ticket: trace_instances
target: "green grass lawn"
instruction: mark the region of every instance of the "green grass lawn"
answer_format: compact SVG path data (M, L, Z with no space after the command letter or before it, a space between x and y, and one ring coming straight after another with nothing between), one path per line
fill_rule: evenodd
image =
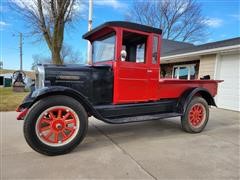
M29 92L20 92L22 93L17 92L13 92L12 89L13 88L0 88L0 111L15 111L17 107L21 104L22 101L28 93Z

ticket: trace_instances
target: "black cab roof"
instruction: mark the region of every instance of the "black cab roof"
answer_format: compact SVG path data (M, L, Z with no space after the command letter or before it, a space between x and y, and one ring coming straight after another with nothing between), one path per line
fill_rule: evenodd
M145 32L150 33L162 34L162 30L160 29L149 26L144 25L131 22L123 21L109 21L111 22L107 22L99 26L84 34L83 37L84 39L88 39L94 34L100 30L105 28L108 27L121 27L129 29L141 31Z

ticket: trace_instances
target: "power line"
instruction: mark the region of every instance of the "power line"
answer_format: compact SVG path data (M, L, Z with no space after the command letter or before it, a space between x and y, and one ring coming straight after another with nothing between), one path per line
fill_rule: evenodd
M88 30L89 32L92 28L92 20L93 6L93 0L89 0L89 10L88 25ZM88 56L87 58L88 64L92 64L92 46L90 42L88 40Z
M19 53L20 65L20 69L22 72L23 68L23 57L22 59L23 55L23 47L22 49L23 45L23 36L22 32L19 32L18 35L16 35L14 32L13 36L20 36L19 37Z

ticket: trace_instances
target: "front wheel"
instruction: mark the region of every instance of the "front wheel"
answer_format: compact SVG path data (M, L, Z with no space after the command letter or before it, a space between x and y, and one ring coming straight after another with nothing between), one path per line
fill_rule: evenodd
M25 119L24 124L24 135L27 142L34 150L42 154L49 155L58 155L67 153L74 149L78 144L82 141L86 134L88 126L88 117L86 112L82 105L77 101L71 97L63 96L57 95L59 96L51 96L40 100L33 105Z
M202 131L205 127L208 121L209 117L209 108L207 103L206 100L200 97L194 97L188 105L186 110L184 114L181 118L181 121L182 129L187 132L192 133L198 133Z

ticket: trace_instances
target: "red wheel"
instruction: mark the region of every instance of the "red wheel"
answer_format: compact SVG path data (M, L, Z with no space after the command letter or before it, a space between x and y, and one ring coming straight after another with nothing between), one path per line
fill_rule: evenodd
M77 115L71 108L64 106L55 106L45 110L39 117L36 123L36 128L35 126L36 133L40 141L50 146L61 146L66 144L72 140L76 135L78 131L80 126L79 124L79 120Z
M209 111L207 102L203 98L199 97L194 97L196 98L193 98L187 107L186 111L182 117L181 120L182 127L186 132L197 133L201 132L205 127L208 121L209 115Z
M74 149L83 139L85 137L88 127L88 117L86 112L83 106L79 102L72 98L65 96L58 95L54 96L51 96L40 100L33 105L29 111L25 119L24 124L24 135L27 142L34 150L40 153L47 155L58 155L67 153Z
M204 121L206 118L206 110L203 104L199 103L198 103L194 105L193 105L190 110L188 116L189 123L195 128L201 127L201 126L204 122Z

